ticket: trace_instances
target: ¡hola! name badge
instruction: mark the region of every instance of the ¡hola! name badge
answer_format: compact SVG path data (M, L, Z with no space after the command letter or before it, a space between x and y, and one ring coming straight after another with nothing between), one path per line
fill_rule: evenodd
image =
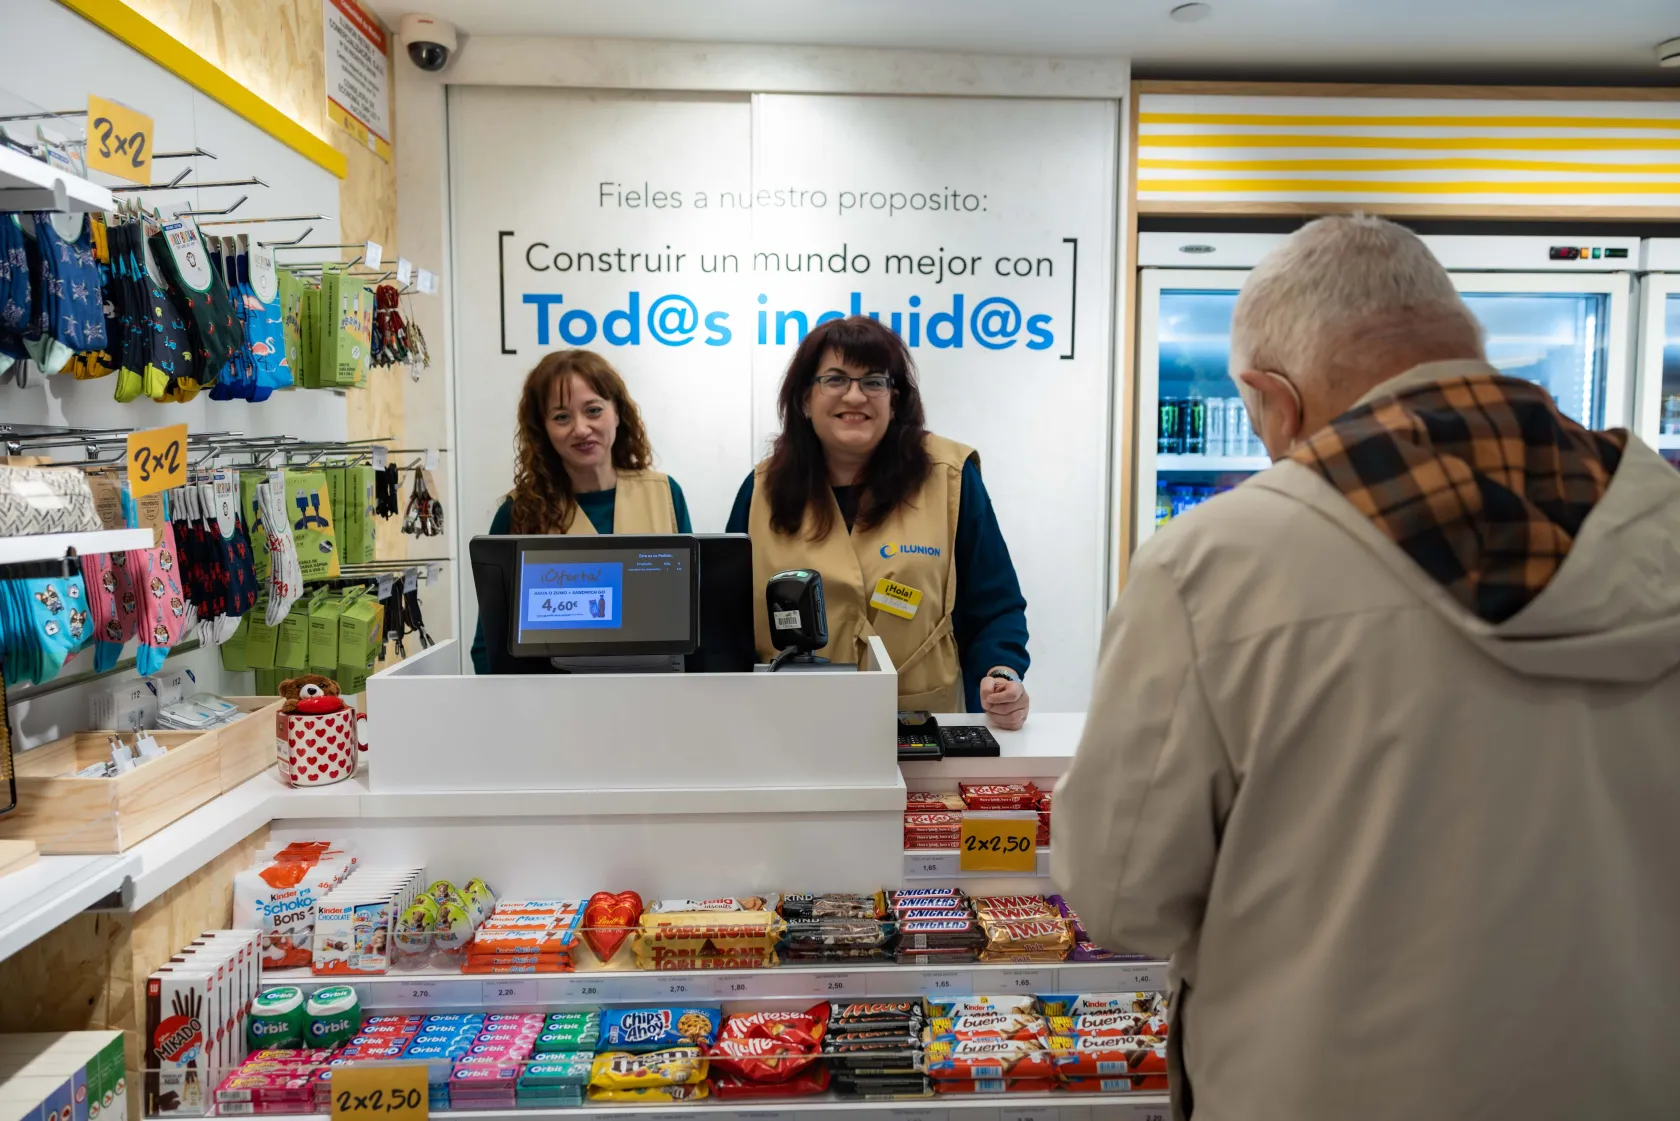
M920 590L883 578L876 585L870 601L872 606L903 619L912 620L917 613L923 594Z

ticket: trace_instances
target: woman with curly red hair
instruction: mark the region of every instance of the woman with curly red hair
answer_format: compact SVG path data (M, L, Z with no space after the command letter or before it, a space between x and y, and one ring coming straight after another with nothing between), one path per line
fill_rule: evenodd
M493 535L522 534L692 533L685 497L676 481L652 469L652 453L638 409L618 372L599 354L576 348L547 354L527 376L521 394L515 438L516 462L513 489L494 514L489 532ZM476 672L489 673L481 627L470 651Z

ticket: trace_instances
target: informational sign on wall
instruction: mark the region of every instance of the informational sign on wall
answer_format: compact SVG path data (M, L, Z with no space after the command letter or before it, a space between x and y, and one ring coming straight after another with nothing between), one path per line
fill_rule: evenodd
M795 347L816 324L851 314L871 315L904 336L918 369L930 430L978 448L984 478L1027 598L1034 698L1041 711L1086 707L1105 595L1116 104L1103 101L764 95L690 96L467 88L450 92L459 367L473 374L456 380L461 543L484 530L512 482L515 411L523 377L545 352L576 346L599 351L618 368L641 408L659 466L682 483L697 532L721 532L738 489L777 434L776 392ZM468 633L475 621L469 588L462 607Z
M323 0L328 117L388 161L391 157L388 103L388 36L383 27L353 0Z

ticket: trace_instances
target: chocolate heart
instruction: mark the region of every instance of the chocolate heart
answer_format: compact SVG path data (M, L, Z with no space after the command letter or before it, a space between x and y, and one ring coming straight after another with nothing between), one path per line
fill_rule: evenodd
M644 907L642 898L634 891L621 892L615 895L602 891L591 896L585 908L583 918L583 937L602 962L607 962L617 953L641 916Z

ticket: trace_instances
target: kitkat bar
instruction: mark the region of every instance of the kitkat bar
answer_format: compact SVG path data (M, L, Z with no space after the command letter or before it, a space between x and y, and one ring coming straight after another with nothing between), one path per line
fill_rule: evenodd
M960 783L959 788L966 807L970 810L1037 810L1042 792L1031 782L1017 783L986 784L980 783Z

